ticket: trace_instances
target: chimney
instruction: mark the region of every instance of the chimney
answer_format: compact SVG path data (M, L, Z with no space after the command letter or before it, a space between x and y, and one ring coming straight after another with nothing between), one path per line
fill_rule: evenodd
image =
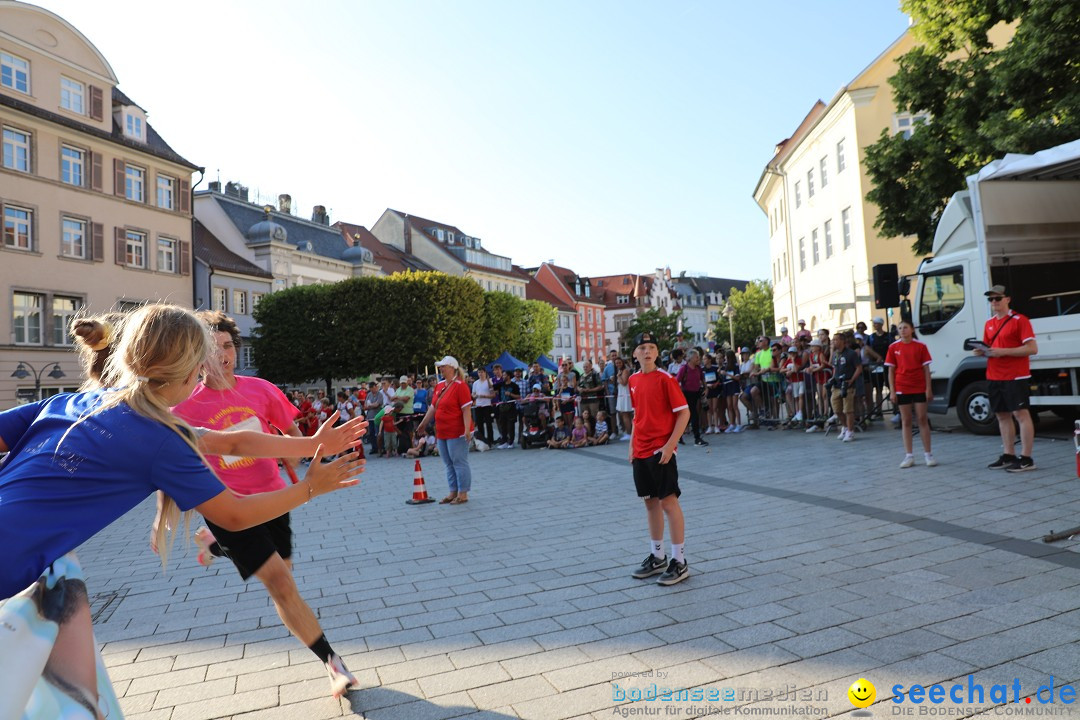
M325 225L329 224L328 219L329 221L325 206L317 205L313 207L312 217L312 221L319 224Z
M291 214L291 205L292 199L289 194L280 194L278 197L278 205L279 211L283 214Z
M212 192L221 193L221 185L220 181L210 181L208 188Z
M408 214L404 215L404 227L403 234L404 252L410 256L412 253L412 248L411 225Z

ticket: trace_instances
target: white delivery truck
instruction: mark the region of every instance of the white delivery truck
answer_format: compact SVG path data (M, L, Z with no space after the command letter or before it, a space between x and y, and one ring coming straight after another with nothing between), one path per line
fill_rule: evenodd
M932 255L921 262L916 276L900 279L900 295L910 295L910 313L920 339L927 344L932 356L933 412L944 413L955 406L960 422L973 433L996 434L996 419L989 406L985 376L986 361L964 348L966 338L983 338L983 327L991 312L984 294L994 284L1004 284L1011 296L1011 308L1031 318L1040 352L1031 358L1031 403L1033 412L1051 411L1065 418L1080 418L1080 165L1080 140L1029 155L1007 155L967 178L968 189L953 196L941 216L934 237Z

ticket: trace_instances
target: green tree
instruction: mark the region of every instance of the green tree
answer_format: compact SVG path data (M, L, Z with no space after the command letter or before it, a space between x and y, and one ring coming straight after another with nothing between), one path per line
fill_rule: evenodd
M259 376L277 384L300 384L318 380L324 381L329 395L333 379L351 376L355 373L345 346L342 320L334 311L331 296L335 286L325 285L313 285L292 288L266 295L253 313L258 324L253 335L252 342Z
M1030 153L1080 137L1080 64L1076 50L1080 45L1080 0L951 0L903 0L901 8L915 19L914 32L923 43L900 58L898 72L890 79L898 109L913 113L928 112L932 119L907 138L884 131L876 142L866 148L866 167L874 187L866 197L881 209L875 225L887 236L916 235L913 250L918 254L930 253L936 221L952 193L964 188L964 178L994 158L1009 153ZM1016 31L1005 46L996 49L987 34L1000 23L1011 23Z
M525 318L525 302L513 294L500 291L485 291L483 295L482 325L480 349L480 354L483 358L492 359L513 347L521 331Z
M762 334L762 323L769 333L775 325L773 302L773 289L771 283L765 280L754 280L747 283L745 290L731 289L728 299L735 311L733 319L735 346L753 346L755 338ZM721 316L713 325L713 335L718 343L726 342L730 337L728 319Z
M649 309L638 314L628 325L621 337L622 344L633 346L633 337L644 332L649 332L659 339L659 349L664 350L670 349L674 342L675 336L678 331L683 315L681 310L667 314L661 309Z
M547 303L536 300L526 300L522 302L521 322L510 348L511 354L524 362L531 363L540 355L549 353L553 346L553 338L557 325L557 312L554 307Z

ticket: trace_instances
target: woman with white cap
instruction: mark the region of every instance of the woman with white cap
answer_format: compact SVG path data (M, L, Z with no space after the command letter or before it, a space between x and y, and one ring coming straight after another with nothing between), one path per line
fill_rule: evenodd
M471 392L457 360L451 356L446 356L436 363L437 370L442 378L433 391L431 404L419 426L418 432L423 433L428 423L434 418L437 447L446 468L449 492L439 503L443 504L465 504L468 500L468 494L471 488L471 471L468 458L468 447L472 431L471 412L473 401Z

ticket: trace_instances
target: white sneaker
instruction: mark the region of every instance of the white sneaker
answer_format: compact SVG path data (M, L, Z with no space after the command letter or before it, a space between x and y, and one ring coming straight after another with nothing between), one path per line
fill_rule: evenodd
M811 424L805 431L807 433L812 433L819 432L820 428L815 424Z
M800 411L796 413L792 419L795 422L801 422L803 419L803 415L801 411Z
M902 469L911 468L915 463L913 455L907 454L904 458L902 462L899 467Z
M853 432L849 432L843 436L842 442L852 442L855 440L855 436Z
M346 694L350 688L357 686L357 680L348 670L339 656L335 652L325 664L331 682L332 694L333 698L339 698Z
M898 414L894 414L891 419L891 422L895 425L899 425L901 422L901 416Z
M924 453L924 457L925 463L927 467L934 467L938 465L937 461L932 454L928 453Z
M837 415L833 414L828 418L826 422L826 426L832 425L836 423L838 419Z
M732 431L735 433L741 433L745 431L746 427L746 425L736 425L734 430Z

